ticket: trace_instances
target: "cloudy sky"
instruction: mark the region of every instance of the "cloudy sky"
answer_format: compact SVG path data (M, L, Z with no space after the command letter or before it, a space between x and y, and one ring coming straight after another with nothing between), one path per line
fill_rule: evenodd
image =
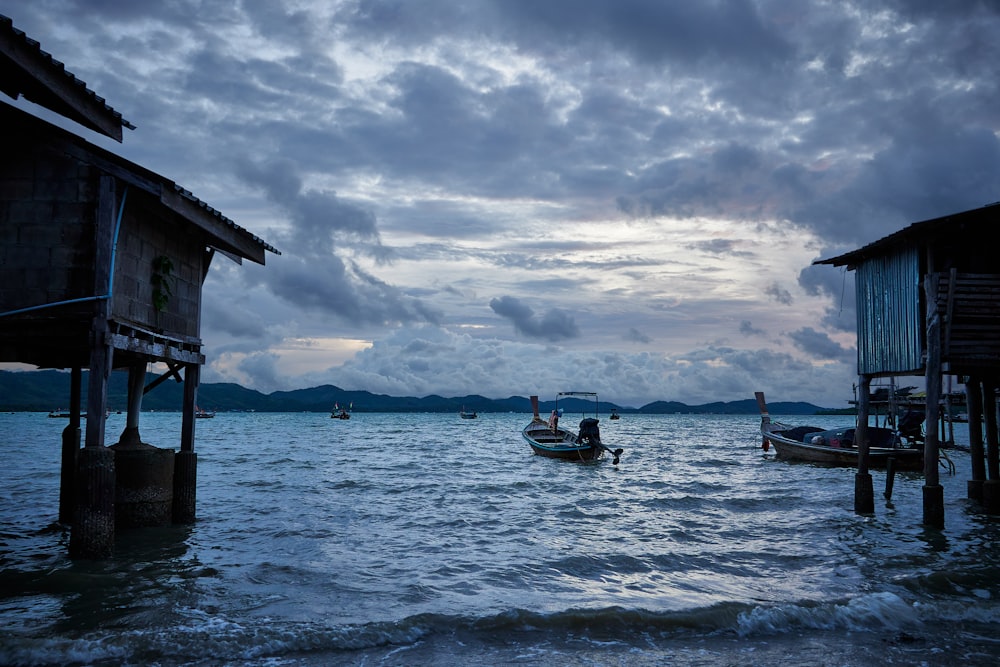
M848 251L919 221L1000 200L1000 4L995 0L676 0L158 0L0 0L0 11L136 126L119 145L74 126L86 138L165 176L280 250L261 266L216 259L206 283L202 333L208 359L202 382L232 381L266 392L328 384L395 395L552 395L561 390L597 390L603 399L637 407L656 399L696 403L744 399L763 389L771 400L803 400L838 408L852 398L856 361L853 273L810 263Z

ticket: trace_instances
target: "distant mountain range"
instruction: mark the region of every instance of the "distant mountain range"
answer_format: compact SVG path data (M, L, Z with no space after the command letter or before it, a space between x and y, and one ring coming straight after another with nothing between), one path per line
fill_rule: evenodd
M473 395L448 398L436 395L421 397L395 397L363 391L347 390L331 385L266 394L231 383L204 383L198 387L198 404L202 409L218 411L295 412L330 412L336 403L357 412L457 412L463 409L483 413L509 412L531 413L530 399L522 396L494 399ZM65 372L45 370L24 372L0 371L0 411L48 411L68 408L70 399L70 374ZM616 408L620 413L657 414L759 414L756 400L749 398L741 401L719 402L693 406L674 401L657 401L638 408L622 406L606 401L600 403L601 414ZM180 411L182 404L183 384L167 380L142 398L143 410ZM113 372L108 391L108 409L125 411L127 407L127 373ZM769 402L768 407L771 414L808 415L832 411L804 402ZM580 399L563 399L559 405L569 411L580 411L587 402ZM555 401L540 401L540 411L545 415L555 407ZM83 372L82 386L84 407L87 393L87 371ZM147 374L147 385L159 376Z

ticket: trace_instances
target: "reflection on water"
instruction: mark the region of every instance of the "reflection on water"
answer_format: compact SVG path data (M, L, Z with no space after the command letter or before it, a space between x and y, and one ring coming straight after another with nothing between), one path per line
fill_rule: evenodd
M0 662L23 664L61 663L262 664L281 655L287 664L465 664L530 663L710 664L744 662L747 656L778 656L777 644L792 643L799 659L854 665L889 658L946 664L934 656L998 656L998 647L983 638L999 619L998 526L964 498L969 454L953 451L959 475L944 476L945 530L922 528L922 480L919 474L897 474L891 504L877 493L874 517L853 513L854 470L779 463L761 450L756 416L624 416L601 424L604 443L626 449L619 465L564 462L534 456L519 435L527 416L481 414L477 420L459 420L457 415L357 414L350 420L331 420L327 414L226 414L197 423L198 505L195 525L118 531L115 557L104 562L69 561L67 530L57 523L60 423L40 415L0 415L0 452L6 462L0 477L0 616L9 632L0 639ZM169 448L179 438L180 414L143 414L142 437L148 443ZM894 632L920 638L919 644L884 640ZM818 417L818 426L839 426L843 418ZM876 490L885 474L873 472Z

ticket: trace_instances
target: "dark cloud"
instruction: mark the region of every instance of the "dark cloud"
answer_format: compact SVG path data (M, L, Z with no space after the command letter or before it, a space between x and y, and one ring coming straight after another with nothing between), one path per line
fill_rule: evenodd
M776 283L773 283L765 288L765 293L773 300L783 305L790 305L794 302L790 292Z
M788 334L796 346L810 356L815 358L827 360L843 360L853 355L853 350L848 350L833 340L825 333L815 330L809 326Z
M277 355L259 352L248 355L240 360L237 366L238 371L252 379L252 385L265 393L293 388L287 384L287 378L282 377L280 370L280 359Z
M264 384L281 383L282 364L269 351L284 336L350 338L372 342L343 373L356 386L400 393L461 391L473 383L505 395L524 376L564 377L572 365L601 369L615 385L657 399L682 386L686 399L749 396L757 389L804 397L853 381L853 353L833 340L855 331L853 276L837 268L800 266L812 257L833 257L911 223L1000 200L1000 12L996 0L798 2L793 0L357 0L346 3L174 0L154 4L110 0L40 0L15 4L6 14L139 128L110 149L189 188L194 194L282 250L266 267L213 263L207 286L225 295L205 297L204 338L233 359L246 357L240 372ZM795 333L770 341L756 326L776 305L792 306L787 285L798 277L795 308L782 308L782 327ZM724 334L773 349L705 347ZM652 343L646 332L671 331L657 338L655 354L627 352ZM747 283L768 287L747 298ZM474 295L507 294L488 303Z
M612 2L589 0L550 0L546 3L527 0L496 0L491 3L510 35L526 48L543 48L554 44L566 47L599 44L628 54L639 62L658 64L669 62L691 63L710 58L718 58L741 65L747 62L765 64L784 57L790 51L785 39L763 20L753 3L746 0L728 0L700 3L666 3L656 0L619 0Z
M537 317L532 308L515 297L506 296L492 299L489 304L495 313L511 321L517 331L522 334L531 338L539 338L555 342L559 340L578 337L581 333L572 315L561 309L555 308L549 310L542 317Z
M647 344L652 342L652 338L641 332L636 327L630 327L624 336L625 340L646 344Z

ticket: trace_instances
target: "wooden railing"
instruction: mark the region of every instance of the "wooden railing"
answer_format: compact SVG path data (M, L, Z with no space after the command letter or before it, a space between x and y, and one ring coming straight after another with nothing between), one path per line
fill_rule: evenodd
M983 274L961 273L953 271L940 273L937 294L937 308L942 327L942 352L944 360L954 363L979 363L993 367L1000 367L1000 274Z

